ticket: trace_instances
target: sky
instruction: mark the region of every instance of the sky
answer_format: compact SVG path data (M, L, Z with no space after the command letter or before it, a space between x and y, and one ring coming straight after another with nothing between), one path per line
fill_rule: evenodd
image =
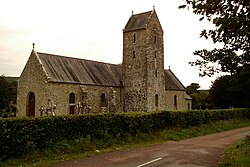
M32 43L35 43L35 50L39 52L91 60L109 63L118 64L122 63L123 29L132 13L136 14L152 10L154 6L164 32L164 63L165 69L170 68L186 87L192 83L198 83L202 89L208 89L211 85L211 81L215 80L217 76L209 77L199 77L199 72L198 67L194 67L189 64L190 61L195 61L198 57L193 55L193 51L206 48L210 49L214 48L213 42L200 37L200 32L211 27L211 23L204 21L199 21L199 16L194 15L191 10L186 10L178 9L178 6L184 4L184 0L171 0L173 1L162 0L72 0L0 0L0 75L11 76L20 76L33 48Z

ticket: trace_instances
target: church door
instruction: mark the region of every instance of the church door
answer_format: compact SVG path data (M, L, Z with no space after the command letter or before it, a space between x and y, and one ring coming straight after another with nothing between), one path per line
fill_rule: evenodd
M70 106L70 114L74 114L75 112L75 106Z
M32 92L31 91L28 95L28 107L27 108L28 112L27 110L27 114L30 118L30 116L35 116L35 94Z

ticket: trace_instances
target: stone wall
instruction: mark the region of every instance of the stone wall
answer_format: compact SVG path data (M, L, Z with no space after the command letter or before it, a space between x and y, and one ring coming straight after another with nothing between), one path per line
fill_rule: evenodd
M153 12L151 17L150 18L150 22L148 23L146 31L147 31L147 40L145 50L146 48L147 64L147 105L148 111L163 110L164 110L166 106L165 101L165 97L164 90L165 92L164 61L164 48L163 35L163 31L157 16L155 12Z
M46 91L47 91L45 86L47 81L47 78L39 61L36 56L35 52L32 51L32 52L19 79L18 83L17 96L17 116L26 116L27 114L28 95L32 92L35 94L35 116L38 116L39 114L38 108L41 107L37 104L42 104L43 102L43 98L40 98L46 96Z
M79 94L83 97L78 100L82 100L83 103L85 103L89 104L92 108L92 112L121 112L123 107L122 94L121 95L122 90L121 89L123 88L117 87L99 86L81 85L81 89ZM105 101L102 101L102 95L105 95Z
M118 112L122 111L123 105L121 98L121 88L117 87L98 86L84 85L75 84L53 83L48 82L46 75L34 52L33 52L30 57L22 73L18 83L17 107L18 111L17 116L27 116L28 95L32 91L35 95L35 116L41 116L41 112L40 109L50 109L52 105L56 107L54 111L56 115L69 114L70 112L70 106L74 108L76 115L79 111L80 113L111 112ZM70 104L69 97L72 92L75 96L75 100L74 104ZM105 95L105 101L101 104L101 98L102 94ZM45 115L45 112L42 114Z
M123 71L124 93L124 103L125 111L145 111L147 110L146 105L147 101L146 84L147 71L146 70L146 55L144 47L146 42L146 40L144 36L146 35L145 31L139 30L141 31L131 32L127 32L123 34Z
M124 32L123 37L123 76L125 89L124 90L124 101L125 111L149 111L160 110L165 108L165 97L164 90L165 86L164 79L164 64L163 41L163 32L157 16L155 12L153 12L149 22L146 29L137 30L128 32ZM156 95L157 97L157 106L156 103Z
M170 90L166 90L165 93L167 98L166 99L166 106L167 104L166 110L191 110L192 102L192 100L187 99L187 96L186 91ZM175 95L176 97L176 103L175 100Z

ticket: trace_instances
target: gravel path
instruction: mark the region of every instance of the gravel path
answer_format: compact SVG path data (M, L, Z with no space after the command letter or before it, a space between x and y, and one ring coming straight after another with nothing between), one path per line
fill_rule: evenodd
M220 160L226 146L227 146L245 138L248 135L250 135L250 127L246 127L210 135L202 136L179 141L170 141L164 144L160 144L147 147L115 152L105 154L81 159L77 160L68 161L58 164L52 165L49 167L216 167Z

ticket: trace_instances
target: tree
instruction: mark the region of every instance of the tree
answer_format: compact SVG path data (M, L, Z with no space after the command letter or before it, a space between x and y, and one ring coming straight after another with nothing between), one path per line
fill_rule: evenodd
M14 113L14 116L16 112L16 108L17 90L17 77L6 77L3 75L1 76L0 77L0 115L1 117L1 112L7 112Z
M189 94L189 95L194 93L198 93L198 90L200 87L198 83L191 83L188 87L187 85L186 91L187 89L187 94Z
M226 75L216 79L213 83L211 88L210 90L211 100L213 105L218 108L241 107L250 107L250 96L249 91L250 93L250 86L249 88L250 82L250 78L245 78L245 74L241 75Z
M192 83L188 86L187 87L187 93L191 98L192 96L192 109L205 109L209 106L207 105L211 102L209 101L210 97L209 92L204 90L198 90L200 87L198 83Z
M200 76L210 76L217 72L225 72L230 75L221 77L214 81L210 92L211 94L211 99L216 106L222 108L226 108L233 105L239 107L250 107L250 32L250 0L186 0L184 5L179 6L179 8L192 8L193 13L200 16L200 21L206 19L214 25L214 28L209 30L202 30L200 36L206 39L211 38L215 44L216 42L224 45L220 48L215 48L211 50L204 49L195 51L194 54L200 57L194 62L189 62L193 66L198 66L200 71L201 71ZM217 63L218 67L213 66Z
M4 109L7 108L11 98L10 95L11 94L10 89L9 90L10 85L6 80L5 76L3 75L1 76L0 77L0 109Z
M204 49L195 51L194 54L201 58L194 62L190 62L191 65L199 66L201 76L210 76L217 72L227 72L231 74L231 75L241 73L247 69L249 69L250 63L250 0L186 0L186 4L179 6L179 8L192 8L194 14L201 16L199 21L201 21L205 18L214 24L215 28L210 30L203 30L200 35L206 39L211 38L214 43L222 43L223 47L210 50ZM219 67L213 67L214 63L218 63Z

